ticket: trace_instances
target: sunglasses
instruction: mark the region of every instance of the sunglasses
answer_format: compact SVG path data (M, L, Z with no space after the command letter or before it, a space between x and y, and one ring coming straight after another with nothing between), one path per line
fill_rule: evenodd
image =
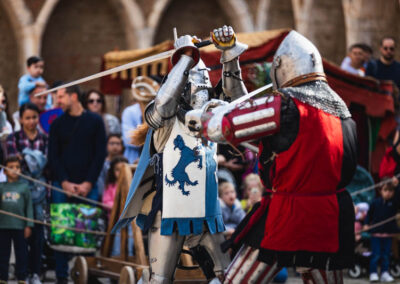
M390 50L388 51L393 51L396 49L393 47L383 47L384 50L386 51Z
M100 103L104 102L102 100L98 99L94 100L96 99L91 99L87 101L89 102L87 103L91 104L95 103L95 102L100 104Z

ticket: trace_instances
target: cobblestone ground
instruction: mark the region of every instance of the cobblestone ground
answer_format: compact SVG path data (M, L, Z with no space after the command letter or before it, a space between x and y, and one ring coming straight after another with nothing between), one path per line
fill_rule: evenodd
M370 283L367 276L362 277L358 279L353 279L348 277L346 272L345 275L344 283L347 284L365 284ZM299 284L303 283L300 277L296 276L296 274L293 269L288 269L289 277L287 281L285 282L288 284ZM46 274L46 278L43 284L47 284L54 283L56 279L54 271L47 271ZM119 283L116 281L113 282L109 279L103 278L99 278L101 279L98 279L100 283L106 284L110 284ZM74 264L74 259L72 259L69 264L70 269ZM400 277L399 279L394 279L396 280L392 283L398 283L400 284ZM7 283L13 284L17 284L17 281L10 281ZM74 282L70 279L69 283L73 283ZM90 284L92 283L87 283Z
M351 279L345 278L344 281L345 284L365 284L370 283L367 278L361 279ZM300 278L296 277L289 277L286 283L287 284L299 284L303 283ZM111 284L111 281L108 279L100 279L100 282L104 284ZM50 278L46 281L42 283L45 284L55 283L55 278L50 279ZM10 281L7 283L13 284L17 284L17 281ZM398 280L392 283L400 283L400 279L395 279ZM68 282L71 284L74 282L70 281Z
M366 277L358 279L355 279L345 278L344 281L345 284L363 284L370 283ZM303 283L301 279L298 277L294 276L292 271L289 271L289 275L290 275L287 281L285 282L288 284L299 284ZM54 271L49 271L46 276L47 276L45 282L42 283L45 284L55 283L55 276ZM112 284L112 282L108 279L102 278L98 280L104 284ZM13 284L17 284L17 281L10 281L7 283ZM396 281L392 283L400 283L400 279L395 279L397 280ZM71 279L68 283L73 283Z
M370 283L367 278L363 279L347 279L347 278L343 280L345 284L363 284ZM301 284L303 283L300 278L294 277L289 277L286 283L287 284ZM104 284L111 284L111 281L107 279L100 279L100 282ZM47 279L49 280L42 283L45 284L55 283L55 278L51 279ZM17 281L10 281L7 283L13 284L17 284ZM398 280L392 283L400 283L400 279L396 279ZM73 284L73 282L69 280L69 284Z

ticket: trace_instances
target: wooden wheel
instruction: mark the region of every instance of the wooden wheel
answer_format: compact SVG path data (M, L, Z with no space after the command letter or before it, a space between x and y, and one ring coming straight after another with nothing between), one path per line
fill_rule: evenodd
M75 260L74 266L71 270L71 276L75 284L86 284L88 281L88 266L85 258L81 256L77 256Z
M136 283L135 278L135 276L133 268L129 266L124 266L121 271L120 275L119 284L134 284Z

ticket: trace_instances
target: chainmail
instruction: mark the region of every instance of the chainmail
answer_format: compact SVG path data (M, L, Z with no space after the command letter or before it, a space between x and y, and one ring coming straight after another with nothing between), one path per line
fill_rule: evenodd
M337 93L332 90L326 82L322 81L314 81L299 86L293 87L288 87L277 90L291 97L297 99L302 102L310 105L332 115L342 118L347 118L352 117L346 105Z

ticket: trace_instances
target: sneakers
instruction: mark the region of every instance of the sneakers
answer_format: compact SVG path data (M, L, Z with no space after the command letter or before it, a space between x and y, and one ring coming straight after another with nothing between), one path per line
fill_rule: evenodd
M56 284L68 284L68 279L66 278L57 278Z
M40 276L39 278L38 274L33 274L31 278L30 278L28 283L31 284L42 284L41 280L40 282Z
M379 280L378 274L376 273L371 273L369 278L370 282L378 282Z
M394 278L386 271L382 273L380 279L381 282L393 282L394 280Z

